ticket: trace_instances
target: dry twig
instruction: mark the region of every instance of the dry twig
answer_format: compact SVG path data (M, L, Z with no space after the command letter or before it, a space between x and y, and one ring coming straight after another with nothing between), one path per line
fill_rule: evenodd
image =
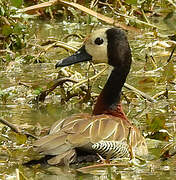
M40 9L52 6L53 5L57 5L55 4L60 3L64 5L73 7L78 9L86 13L95 17L100 20L105 22L106 23L114 26L119 27L125 30L135 31L136 32L140 31L140 30L134 27L125 25L126 24L121 24L117 22L118 21L114 19L101 14L88 8L77 3L61 0L51 0L47 2L46 2L36 5L25 8L20 11L27 13L35 12L39 9Z
M11 128L11 130L17 133L22 134L23 134L29 137L29 136L35 139L37 139L37 137L29 133L22 130L17 126L11 123L4 119L0 118L0 122L5 125Z
M44 91L41 92L36 98L37 102L38 101L44 102L45 99L48 94L53 91L56 87L61 85L66 82L75 82L73 83L77 82L77 81L70 78L64 77L66 78L62 78L55 80L54 79L54 84L48 89Z

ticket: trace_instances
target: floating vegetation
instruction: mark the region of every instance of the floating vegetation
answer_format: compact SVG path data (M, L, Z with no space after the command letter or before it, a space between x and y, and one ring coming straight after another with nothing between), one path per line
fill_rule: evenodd
M135 178L166 178L175 179L175 144L176 88L176 19L175 9L176 5L174 0L139 1L135 0L117 1L73 1L55 0L45 1L9 0L5 1L0 0L0 122L0 151L0 179L44 179L60 177L67 179L86 179L90 178L99 179L129 179L133 176ZM49 127L57 120L77 112L90 112L98 94L103 86L109 69L103 64L94 65L87 63L55 70L55 63L61 59L76 51L90 32L103 26L116 26L126 30L133 55L133 66L123 91L122 102L127 115L134 124L139 127L145 136L149 138L150 161L138 166L121 163L97 164L80 168L79 172L88 173L92 175L79 173L71 168L71 172L61 167L42 167L38 165L29 168L21 165L25 162L36 156L31 147L34 139L48 133ZM96 148L103 149L99 143Z

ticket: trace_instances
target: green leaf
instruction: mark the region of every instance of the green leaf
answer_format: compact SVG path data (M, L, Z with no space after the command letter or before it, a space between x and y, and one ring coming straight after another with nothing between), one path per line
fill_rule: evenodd
M14 33L19 34L22 32L23 26L19 23L17 23L14 27Z
M163 76L167 82L171 82L174 81L176 75L175 74L174 65L173 61L172 61L168 63L164 68Z
M16 142L18 145L23 144L27 141L27 139L26 135L16 133Z
M133 4L131 5L137 4L137 0L126 0L125 2L128 4Z
M5 12L4 8L2 7L0 7L0 15L3 16L4 16Z
M23 2L23 0L11 0L12 7L13 6L14 6L18 8L20 8Z
M43 88L37 88L36 90L35 88L34 94L39 95L41 93L42 89Z
M13 31L12 27L8 25L4 25L2 28L2 34L5 36L9 36Z
M159 129L164 129L165 123L165 119L166 119L164 115L158 115L153 118L151 123L150 126L151 131L155 132L161 130Z

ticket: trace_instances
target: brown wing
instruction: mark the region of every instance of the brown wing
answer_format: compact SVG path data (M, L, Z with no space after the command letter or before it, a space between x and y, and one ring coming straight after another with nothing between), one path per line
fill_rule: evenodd
M75 147L86 151L93 151L92 146L94 144L101 141L127 141L129 138L129 142L133 147L136 153L141 156L147 154L147 150L145 140L138 129L132 125L127 121L121 119L110 115L100 115L92 116L88 114L77 114L79 115L74 115L59 122L57 122L51 127L50 134L36 141L34 145L37 151L43 154L48 155L56 155L53 160L48 161L48 163L53 164L57 164L62 163L67 161L68 163L74 161L75 153ZM139 149L139 154L138 152Z

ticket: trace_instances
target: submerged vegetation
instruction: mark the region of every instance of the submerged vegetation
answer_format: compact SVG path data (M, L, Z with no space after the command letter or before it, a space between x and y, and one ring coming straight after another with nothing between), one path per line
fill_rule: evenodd
M33 0L0 0L0 123L0 178L3 179L42 179L48 174L53 175L53 179L58 174L66 179L91 179L92 176L74 172L70 173L67 169L43 169L37 165L26 170L26 167L22 166L23 163L38 156L32 150L31 146L34 139L47 133L50 126L57 120L74 113L83 112L90 112L98 94L102 88L106 79L107 69L106 64L101 64L93 65L88 63L86 64L76 65L55 70L55 65L58 60L63 58L76 51L81 45L87 35L93 30L101 27L112 26L120 27L127 30L128 37L133 55L133 62L132 69L128 78L127 83L123 89L122 102L126 113L128 117L134 124L140 128L146 138L153 139L153 141L149 141L149 147L152 160L164 159L168 161L161 162L155 161L150 162L144 166L142 173L136 170L138 176L148 179L154 177L165 176L166 171L170 171L170 179L174 176L175 167L173 165L175 158L175 146L176 129L175 125L176 115L176 54L175 50L176 44L176 13L175 15L176 4L175 0L132 0L106 1L102 0L82 1L73 1L53 0L49 1ZM102 174L99 169L95 172L96 168L84 169L81 171L92 174L95 179L100 179L100 173L102 179L122 179L126 176L121 169L115 169L108 167L101 167L105 169ZM129 177L135 174L130 172Z

